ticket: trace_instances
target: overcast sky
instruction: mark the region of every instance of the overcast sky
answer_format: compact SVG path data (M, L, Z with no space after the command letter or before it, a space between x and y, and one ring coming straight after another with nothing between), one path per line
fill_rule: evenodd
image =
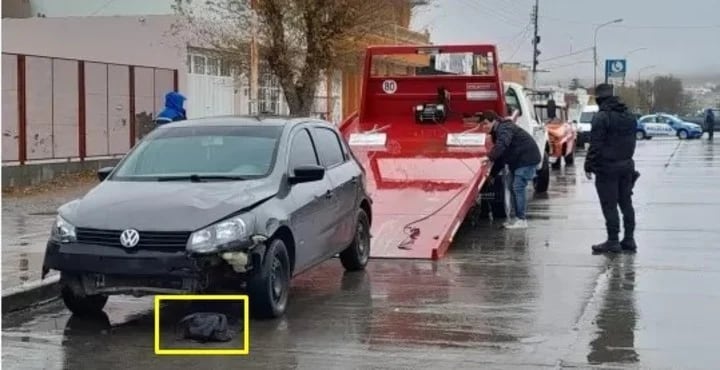
M541 51L539 68L552 71L541 75L541 81L554 83L559 80L564 83L576 76L592 82L593 37L595 26L621 17L624 22L604 27L598 31L598 80L602 79L604 58L622 58L630 51L640 48L648 48L628 55L628 79L636 80L638 69L652 65L658 66L642 70L642 77L657 73L672 73L680 75L709 73L720 76L720 0L605 0L599 1L577 0L540 0L539 33L542 39L539 47ZM499 47L501 61L524 62L531 66L532 54L530 16L534 0L434 0L434 5L418 11L413 21L413 29L429 28L433 43L496 43ZM579 53L568 57L554 58L571 53Z
M652 65L658 67L642 70L642 76L646 77L655 73L672 73L682 76L690 74L710 75L720 81L720 0L540 0L539 34L542 38L539 68L552 71L540 75L543 82L566 82L573 77L579 77L588 82L592 81L592 50L594 29L596 25L619 18L623 19L622 23L605 27L598 32L598 50L599 56L598 79L603 79L604 58L622 58L630 51L640 48L648 48L628 56L628 80L637 79L639 69ZM433 43L494 43L500 47L500 61L523 62L531 65L532 57L530 15L534 0L430 0L435 4L418 11L413 20L413 29L429 28ZM170 14L170 0L33 0L36 7L56 16L72 15ZM558 57L571 53L578 53L567 57Z

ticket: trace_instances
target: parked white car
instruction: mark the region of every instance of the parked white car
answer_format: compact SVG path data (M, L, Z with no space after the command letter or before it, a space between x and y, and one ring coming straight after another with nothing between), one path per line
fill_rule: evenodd
M548 142L548 134L546 128L538 120L535 114L534 106L531 100L525 92L525 88L521 84L510 82L504 82L505 97L508 110L512 112L516 110L520 113L516 123L535 138L536 143L540 149L542 154L542 160L538 167L537 175L533 181L534 189L538 193L547 192L549 185L550 173L549 158L550 152Z

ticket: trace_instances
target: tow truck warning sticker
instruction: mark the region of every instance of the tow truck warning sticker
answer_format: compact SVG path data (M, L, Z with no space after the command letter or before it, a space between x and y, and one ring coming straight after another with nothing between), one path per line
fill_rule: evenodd
M383 91L387 94L394 94L397 90L397 85L396 81L392 80L384 80L383 83L382 88L383 86Z
M448 134L447 137L446 144L449 146L485 146L486 134L482 133L458 133L456 134Z
M471 101L479 101L496 100L498 97L496 87L493 83L466 83L466 100Z
M387 133L352 133L349 138L349 145L354 146L384 146L386 142L387 138Z

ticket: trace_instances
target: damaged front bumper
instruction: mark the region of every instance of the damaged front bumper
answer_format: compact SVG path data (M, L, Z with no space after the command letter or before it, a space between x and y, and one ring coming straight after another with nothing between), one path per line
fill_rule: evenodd
M137 296L162 293L198 293L221 286L226 282L232 280L236 286L238 279L261 267L265 249L264 243L255 241L228 251L209 254L195 255L183 251L127 250L115 247L90 244L48 242L43 265L42 278L52 269L62 272L61 285L69 287L78 295L107 294L131 294Z

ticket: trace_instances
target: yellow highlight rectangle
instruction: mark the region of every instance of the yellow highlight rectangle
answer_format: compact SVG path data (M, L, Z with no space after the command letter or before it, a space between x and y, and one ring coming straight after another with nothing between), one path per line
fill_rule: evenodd
M154 351L156 355L249 355L249 299L248 295L156 295L154 298ZM243 301L244 310L243 315L243 347L240 349L160 349L160 302L164 300L238 300Z

